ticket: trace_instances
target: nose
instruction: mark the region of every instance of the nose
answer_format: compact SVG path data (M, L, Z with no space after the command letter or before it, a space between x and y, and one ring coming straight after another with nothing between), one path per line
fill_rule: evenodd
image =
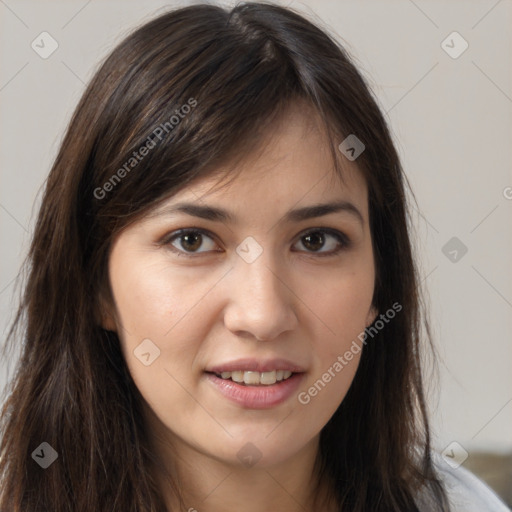
M228 300L224 313L224 322L226 327L237 336L248 338L252 337L260 341L269 341L275 339L283 333L294 329L298 322L296 312L298 301L291 282L290 272L285 270L283 265L277 265L267 254L267 250L263 252L253 263L248 263L241 258L236 262L227 285Z

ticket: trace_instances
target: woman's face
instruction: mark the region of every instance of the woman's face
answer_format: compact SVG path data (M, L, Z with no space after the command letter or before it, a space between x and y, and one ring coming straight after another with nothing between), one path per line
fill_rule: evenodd
M159 432L175 447L183 446L229 464L270 466L294 455L315 439L342 401L358 368L361 353L354 349L357 337L373 319L374 263L368 216L367 187L355 163L344 159L344 184L335 176L325 136L312 123L314 115L297 109L290 111L276 129L264 151L246 159L241 173L229 186L211 191L218 179L203 179L177 193L155 212L124 230L113 243L109 263L110 284L116 307L105 318L103 326L118 333L127 365ZM337 202L341 206L327 214L311 207ZM188 213L177 208L188 202ZM352 358L343 357L350 350Z

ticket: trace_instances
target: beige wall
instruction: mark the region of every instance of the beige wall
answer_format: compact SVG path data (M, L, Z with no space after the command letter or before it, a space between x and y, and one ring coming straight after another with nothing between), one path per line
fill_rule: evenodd
M441 450L455 440L469 452L477 449L512 450L512 263L512 123L511 50L512 2L473 1L314 1L304 2L281 2L311 14L343 39L372 85L388 118L407 173L420 206L413 219L418 231L418 250L424 282L429 291L432 324L442 358L440 388L431 397L436 446ZM1 119L0 130L0 259L0 322L3 330L11 318L15 278L28 243L35 216L34 202L54 157L66 123L97 63L129 29L167 7L159 1L39 1L7 0L0 4L0 33L1 45L0 86ZM45 30L59 43L56 51L44 60L31 47L31 42ZM456 30L470 45L459 57L453 58L440 46L443 40ZM446 41L452 54L463 48L463 41L452 36ZM443 247L454 236L469 249L463 257L456 246ZM1 384L5 381L6 361L0 370ZM452 263L454 248L460 260ZM52 48L48 38L44 49Z

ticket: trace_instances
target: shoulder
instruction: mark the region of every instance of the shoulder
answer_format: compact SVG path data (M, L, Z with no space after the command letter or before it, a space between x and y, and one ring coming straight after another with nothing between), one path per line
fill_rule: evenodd
M433 453L432 458L435 468L446 490L451 508L451 512L510 512L510 510L486 484L465 468L461 466L454 468L449 465L439 454ZM427 512L429 509L424 497L420 497L419 504L421 512Z

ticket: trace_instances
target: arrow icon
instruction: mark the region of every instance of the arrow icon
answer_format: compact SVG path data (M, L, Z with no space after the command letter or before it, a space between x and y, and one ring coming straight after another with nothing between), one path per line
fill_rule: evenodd
M469 454L458 442L454 441L443 450L441 454L445 462L451 467L455 469L457 468L468 458Z
M252 467L261 459L262 455L261 451L252 443L248 442L238 451L237 456L242 463L247 467Z
M352 161L356 160L365 149L364 143L354 134L350 134L339 144L338 148L345 156L348 160Z
M151 365L160 355L160 350L156 344L152 342L149 338L145 338L134 350L133 353L139 360L143 365L147 366Z
M46 59L49 57L58 49L59 45L57 41L47 32L43 31L33 39L30 46L42 59Z
M468 247L459 239L456 237L452 237L441 249L442 253L453 263L458 263L465 255L468 251Z
M46 442L42 442L31 454L32 459L42 468L45 469L49 467L58 457L58 453L54 450L52 446Z
M263 251L262 247L260 245L252 236L247 237L237 246L236 251L239 255L245 262L250 264L256 260L260 256Z
M440 45L444 52L448 54L452 59L457 59L468 49L469 45L468 43L460 33L456 31L453 31L442 41Z

